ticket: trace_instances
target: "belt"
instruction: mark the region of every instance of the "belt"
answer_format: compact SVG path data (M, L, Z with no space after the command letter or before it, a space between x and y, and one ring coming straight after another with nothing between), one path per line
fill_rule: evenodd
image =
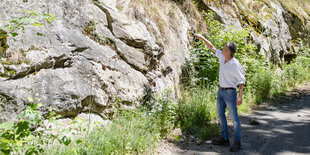
M229 87L220 87L219 85L219 89L224 90L232 89L236 89L237 88Z

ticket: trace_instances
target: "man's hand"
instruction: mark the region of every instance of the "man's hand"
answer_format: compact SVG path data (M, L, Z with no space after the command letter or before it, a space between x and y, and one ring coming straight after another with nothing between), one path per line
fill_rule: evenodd
M241 105L242 103L242 96L244 88L244 84L242 83L243 84L239 84L239 94L236 102L237 106Z
M200 34L194 34L195 38L199 39L204 40L204 37Z
M205 38L205 37L200 34L194 34L194 36L198 39L204 40L203 41L207 46L207 47L213 51L215 53L216 53L216 49L217 50L212 43Z
M237 103L237 107L238 106L242 104L242 96L239 95L236 102Z

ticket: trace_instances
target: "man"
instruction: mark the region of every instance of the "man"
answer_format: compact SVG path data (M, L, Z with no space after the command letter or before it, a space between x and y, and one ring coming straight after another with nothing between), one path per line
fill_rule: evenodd
M204 41L208 48L214 52L218 58L220 63L219 78L219 84L220 84L217 96L217 113L220 123L220 130L221 136L218 138L212 140L212 144L217 145L222 145L229 146L229 134L225 112L226 107L228 107L229 113L234 125L234 144L230 148L230 152L236 152L240 150L241 144L241 126L237 110L237 105L242 105L242 97L245 81L244 75L242 71L242 67L238 61L234 56L234 54L236 51L236 45L231 42L227 42L223 48L222 51L215 48L212 43L202 36L203 35L196 34L195 37ZM237 94L236 87L239 86L239 94L237 98Z

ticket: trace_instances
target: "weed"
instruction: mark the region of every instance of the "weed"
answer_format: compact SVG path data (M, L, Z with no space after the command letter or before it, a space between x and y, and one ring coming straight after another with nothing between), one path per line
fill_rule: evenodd
M24 111L21 112L18 116L18 122L5 122L0 125L0 153L9 154L39 154L44 152L43 146L49 143L54 139L48 135L44 135L44 130L35 130L40 127L44 128L43 123L43 118L42 113L36 110L42 106L38 98L33 99L28 97L30 103L29 104ZM49 118L50 120L58 118L53 116L55 113L51 113Z
M79 142L73 143L69 145L59 145L60 149L55 150L53 146L47 148L47 152L51 154L142 154L146 152L152 152L156 147L156 145L160 139L161 135L164 136L168 130L174 128L175 116L174 105L169 96L169 91L165 93L164 98L157 98L154 102L152 106L148 108L144 107L140 107L140 109L132 110L127 110L120 108L112 121L112 123L106 126L99 126L93 130L90 134L82 138Z
M194 88L182 91L182 97L179 102L179 106L177 111L178 119L180 125L183 132L184 131L188 134L198 134L199 138L205 139L216 136L218 132L218 128L213 127L210 121L216 118L216 101L217 87L212 87L208 88Z

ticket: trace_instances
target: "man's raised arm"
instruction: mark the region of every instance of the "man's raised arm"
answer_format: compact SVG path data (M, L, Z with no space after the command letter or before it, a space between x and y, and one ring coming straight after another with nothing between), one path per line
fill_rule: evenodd
M205 44L206 44L209 49L210 49L215 53L216 53L216 49L217 50L211 42L201 35L199 34L195 34L195 36L198 40L199 39L203 40Z

